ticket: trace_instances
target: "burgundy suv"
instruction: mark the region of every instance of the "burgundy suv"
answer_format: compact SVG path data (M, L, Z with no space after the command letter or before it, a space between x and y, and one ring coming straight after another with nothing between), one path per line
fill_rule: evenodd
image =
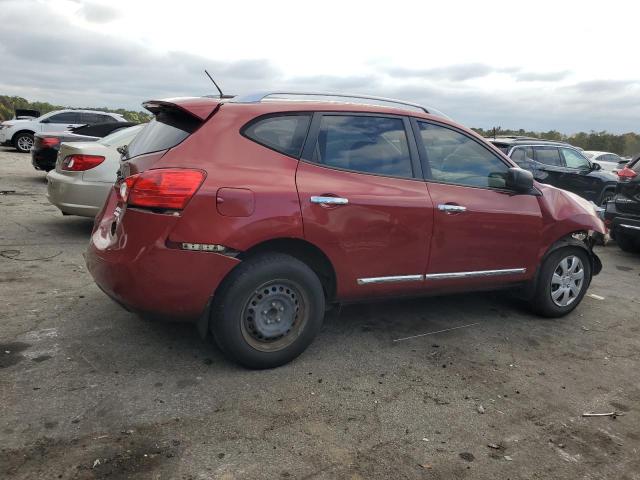
M223 100L211 98L178 98L144 103L155 117L125 150L118 181L96 221L87 256L87 266L101 290L126 308L144 314L197 323L203 332L210 330L221 349L230 358L250 368L274 367L288 362L304 351L319 331L327 305L373 299L516 287L538 314L551 317L566 315L580 303L593 277L602 267L592 248L592 235L605 229L590 203L571 193L533 181L531 173L520 169L496 148L471 131L452 122L436 111L404 102L361 97L266 94Z

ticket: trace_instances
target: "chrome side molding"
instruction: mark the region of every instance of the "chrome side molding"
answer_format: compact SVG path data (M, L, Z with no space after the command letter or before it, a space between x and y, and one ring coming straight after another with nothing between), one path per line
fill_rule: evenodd
M393 276L377 277L361 278L357 279L357 285L364 285L384 283L403 282L407 282L424 281L424 275L418 274L416 275L407 275Z
M625 224L620 224L621 227L626 228L638 230L640 230L640 227L638 226L631 225Z
M418 282L432 280L461 279L465 278L488 277L505 275L522 274L526 273L526 268L515 268L511 269L490 270L461 272L441 273L422 275L418 274L414 275L405 275L361 278L357 279L357 285L364 285L403 282Z
M463 278L486 277L517 274L522 274L526 273L526 268L515 268L511 269L489 270L478 271L444 273L428 274L424 276L426 280L434 280L457 279Z

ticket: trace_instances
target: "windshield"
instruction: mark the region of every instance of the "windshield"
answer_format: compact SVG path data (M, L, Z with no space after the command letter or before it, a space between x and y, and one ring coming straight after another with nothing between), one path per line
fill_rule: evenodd
M107 146L107 147L120 146L128 144L135 136L146 124L140 124L128 128L124 128L116 131L97 141L97 143Z

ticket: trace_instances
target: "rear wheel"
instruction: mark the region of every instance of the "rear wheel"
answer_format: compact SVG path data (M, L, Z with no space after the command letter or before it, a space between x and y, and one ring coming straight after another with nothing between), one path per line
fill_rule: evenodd
M262 255L246 260L235 269L224 282L215 299L211 324L211 330L219 346L227 357L249 368L273 368L291 361L305 350L320 330L324 314L325 300L322 286L317 276L306 264L295 258L285 254L273 253Z
M548 317L561 317L572 311L582 300L587 290L591 280L591 264L587 252L577 247L568 247L557 250L547 257L540 270L536 291L531 303L532 310L541 315Z
M615 236L615 240L618 245L623 251L633 253L640 253L640 239L635 238L632 236L622 232L618 231Z
M33 134L26 132L17 135L14 141L14 147L20 152L24 153L28 153L31 149L34 143L34 139Z
M611 202L615 196L615 191L613 190L605 190L602 195L600 202L600 206L605 209L607 204L610 200Z

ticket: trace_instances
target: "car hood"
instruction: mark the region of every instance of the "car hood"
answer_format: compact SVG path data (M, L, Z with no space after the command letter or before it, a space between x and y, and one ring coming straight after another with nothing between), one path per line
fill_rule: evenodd
M2 125L9 126L13 126L25 123L31 122L34 120L32 119L11 119L13 120L9 120L1 122Z
M540 201L543 205L542 210L548 221L555 222L569 221L575 223L576 230L588 230L606 233L606 229L602 220L598 215L597 206L591 202L571 192L546 184L535 183L542 194Z

